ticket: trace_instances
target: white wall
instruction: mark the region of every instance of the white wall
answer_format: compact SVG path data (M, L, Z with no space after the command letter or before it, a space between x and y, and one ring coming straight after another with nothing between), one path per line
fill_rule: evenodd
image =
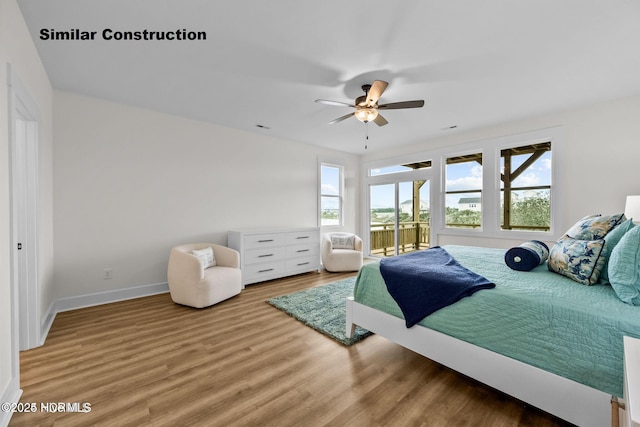
M13 344L11 335L14 325L11 315L11 300L12 302L10 259L11 254L10 239L9 137L8 133L9 123L7 73L7 64L11 65L12 73L20 79L39 109L41 121L39 129L40 152L39 156L40 196L39 201L40 213L39 224L40 228L39 255L39 285L41 292L41 313L45 312L52 299L53 274L52 217L52 89L15 0L0 0L0 172L0 241L0 319L0 400L10 398L17 391L12 389L19 386L11 368L18 360L18 351ZM3 422L4 413L0 413L0 426Z
M54 91L54 184L55 278L57 298L65 298L144 285L166 282L166 264L171 247L181 243L203 241L226 244L228 230L241 227L282 226L317 226L317 160L341 158L347 163L347 194L357 194L358 158L303 144L278 139L60 91ZM347 209L345 229L356 230L357 198L352 197ZM103 280L104 268L112 268L113 279Z
M562 143L552 145L553 156L556 168L553 185L562 192L559 209L562 228L556 231L558 237L570 226L587 214L600 213L623 213L626 195L640 194L640 182L637 172L640 161L640 95L560 112L547 114L472 131L464 132L464 124L460 124L460 130L444 132L442 137L388 151L368 154L363 158L363 164L391 159L428 160L430 152L441 151L441 147L449 147L453 150L459 145L558 126L562 127ZM455 236L444 233L437 235L436 244L465 244L506 248L519 244L522 240L504 240Z

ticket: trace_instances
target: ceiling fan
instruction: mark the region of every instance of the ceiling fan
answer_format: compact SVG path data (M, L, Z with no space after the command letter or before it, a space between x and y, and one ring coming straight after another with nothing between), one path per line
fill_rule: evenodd
M356 98L354 104L336 101L317 99L314 102L328 105L352 107L355 111L328 122L331 124L337 123L353 116L365 123L372 121L379 126L384 126L389 122L379 114L378 110L404 109L411 108L419 108L424 106L424 100L416 100L390 103L378 105L378 101L388 85L387 81L375 80L372 85L366 84L361 87L365 95Z

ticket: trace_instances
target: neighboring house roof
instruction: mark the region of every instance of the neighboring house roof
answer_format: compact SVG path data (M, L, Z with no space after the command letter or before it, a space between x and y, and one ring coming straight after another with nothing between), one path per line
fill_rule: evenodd
M481 203L481 197L464 197L466 198L461 198L458 203L460 204L467 203Z

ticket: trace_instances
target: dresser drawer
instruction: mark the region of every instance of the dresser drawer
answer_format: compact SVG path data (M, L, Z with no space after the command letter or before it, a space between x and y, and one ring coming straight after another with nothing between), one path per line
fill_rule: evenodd
M265 248L261 248L249 250L245 251L243 255L244 259L243 261L245 265L268 262L278 261L283 260L286 256L286 247L267 247Z
M286 244L293 245L301 244L318 243L319 241L319 236L317 231L301 231L295 232L286 233L286 240L287 240Z
M319 245L316 243L312 243L310 244L299 245L291 246L287 247L286 253L286 257L288 258L307 257L319 254Z
M248 282L267 280L272 277L278 277L285 273L285 261L280 261L276 262L271 262L258 264L246 265L242 271L243 281Z
M245 235L243 238L243 245L246 250L258 248L270 247L283 245L287 243L286 239L284 234L278 233L271 233L269 234L265 234Z
M286 272L290 273L299 272L303 272L313 270L319 267L318 257L307 257L305 258L301 258L291 259L286 261Z

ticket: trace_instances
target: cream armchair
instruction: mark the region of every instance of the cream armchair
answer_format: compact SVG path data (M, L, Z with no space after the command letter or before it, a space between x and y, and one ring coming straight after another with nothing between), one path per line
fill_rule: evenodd
M348 233L327 233L323 235L321 243L321 256L323 265L326 270L332 272L357 271L363 266L363 244L361 238L356 235Z
M239 267L239 253L233 249L210 243L194 243L174 247L171 251L168 264L168 281L171 297L175 303L200 308L206 307L227 299L240 293L242 288L241 281L241 271ZM202 269L200 259L191 252L194 250L200 250L212 247L215 261L215 266Z

